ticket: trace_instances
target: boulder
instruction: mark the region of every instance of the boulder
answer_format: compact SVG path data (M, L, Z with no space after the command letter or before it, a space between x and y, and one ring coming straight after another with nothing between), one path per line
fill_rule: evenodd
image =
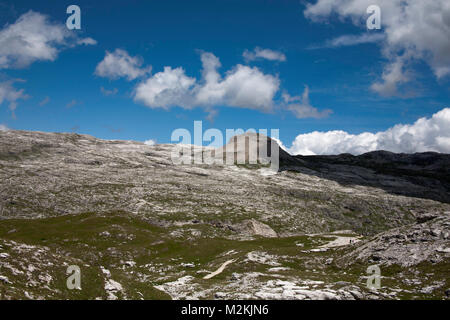
M248 232L252 235L266 237L271 238L276 237L278 236L276 232L269 226L268 225L254 219L252 219L244 221L244 225Z

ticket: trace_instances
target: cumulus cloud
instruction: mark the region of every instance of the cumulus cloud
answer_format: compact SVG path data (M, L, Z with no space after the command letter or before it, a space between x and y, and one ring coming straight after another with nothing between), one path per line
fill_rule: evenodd
M33 11L29 11L18 18L17 22L5 26L0 32L0 69L19 68L23 68L28 66L32 63L40 60L53 61L57 58L59 51L65 47L70 47L79 44L89 45L97 43L93 38L79 39L74 32L70 31L61 23L52 23L47 16Z
M14 23L5 25L0 31L0 69L7 69L24 68L37 61L54 61L61 50L79 45L92 45L97 43L93 38L80 38L74 31L69 31L63 23L57 23L51 22L48 16L31 10L20 16ZM23 89L15 89L12 83L21 81L23 80L13 80L0 83L0 105L5 101L9 102L9 107L13 113L13 116L19 100L28 98ZM44 106L50 99L46 98L39 104Z
M14 88L13 84L18 81L20 80L12 80L8 81L0 82L0 105L1 105L5 102L9 103L9 109L14 113L15 109L16 109L18 104L18 100L22 99L26 99L30 96L24 93L24 89L18 89Z
M265 49L258 47L257 47L252 51L246 50L244 51L243 56L246 61L251 61L259 59L264 59L274 61L282 61L280 62L286 61L286 56L281 52L269 49Z
M226 73L224 77L219 74L218 69L221 65L219 59L211 53L204 52L201 56L203 66L201 80L187 76L183 68L177 68L165 67L163 71L155 74L138 85L135 90L135 100L151 108L162 108L167 109L173 106L179 106L186 109L197 107L204 107L210 111L213 106L223 105L233 107L255 109L265 111L272 110L274 97L279 87L279 79L274 76L265 74L255 67L250 67L238 64Z
M357 135L338 130L325 132L319 132L315 131L307 134L301 134L296 137L289 150L292 154L313 155L331 154L350 153L355 155L376 150L383 150L400 153L410 153L431 151L445 153L450 153L450 108L446 108L436 113L430 118L420 118L413 124L399 124L387 130L376 133L365 132Z
M191 95L191 87L195 84L196 79L186 76L184 69L180 67L173 69L170 67L164 67L164 71L155 74L137 86L135 92L135 100L142 103L151 108L160 108L167 109L173 106L178 106L186 108L190 107L192 98Z
M0 131L8 131L9 129L6 125L2 124L0 124Z
M377 4L381 9L381 32L385 34L385 39L382 43L382 54L387 60L381 79L373 85L372 89L380 94L387 96L399 95L398 85L408 81L408 73L414 62L423 61L428 64L438 79L450 75L450 16L450 2L446 0L432 0L428 1L410 0L378 0ZM343 20L349 18L354 24L365 28L365 21L368 16L366 12L367 7L373 4L373 0L319 0L313 4L308 4L304 13L306 17L316 21L321 21L336 15Z
M152 146L156 144L156 140L152 139L151 139L144 141L144 144L151 146Z
M273 99L279 88L279 80L277 77L261 72L258 68L246 66L238 64L232 69L227 72L223 80L217 70L220 66L219 60L211 53L202 53L203 73L203 82L196 89L196 102L202 105L217 105L222 104L234 107L256 109L266 111L270 111L273 106Z
M306 85L304 91L301 97L299 96L291 96L287 93L283 93L283 99L285 104L284 108L291 111L298 119L305 118L317 118L315 119L323 118L329 116L332 112L332 110L328 109L320 111L314 107L310 104L309 93L309 87Z
M133 57L129 55L127 51L121 49L117 49L113 52L106 51L105 58L96 66L95 74L101 77L112 79L117 79L123 77L130 81L143 76L150 72L151 67L142 67L143 62L141 58L137 57Z

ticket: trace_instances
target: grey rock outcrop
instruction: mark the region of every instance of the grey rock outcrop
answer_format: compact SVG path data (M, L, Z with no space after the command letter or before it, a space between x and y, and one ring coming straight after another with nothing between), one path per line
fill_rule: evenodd
M357 261L380 264L381 265L392 265L394 264L406 267L417 265L423 262L437 263L450 258L450 211L426 221L397 228L383 232L359 245L348 254L339 259L338 261L345 264L351 264ZM426 214L427 218L434 215ZM420 217L418 221L423 221Z
M251 235L266 237L272 238L273 237L277 237L277 233L269 226L268 225L258 221L254 219L244 221L241 225L241 228L245 230Z

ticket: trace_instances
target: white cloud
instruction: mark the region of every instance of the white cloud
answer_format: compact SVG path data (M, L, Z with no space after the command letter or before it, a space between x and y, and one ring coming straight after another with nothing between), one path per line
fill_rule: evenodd
M47 16L33 11L29 11L20 17L15 23L7 25L0 31L0 69L17 68L22 68L27 66L36 61L42 60L53 61L57 58L59 51L65 47L69 47L78 44L94 44L95 40L90 38L82 39L78 38L75 33L70 31L61 23L54 23L50 22Z
M101 93L106 96L109 96L117 94L118 90L117 88L114 88L110 90L106 89L102 86L100 89Z
M338 130L333 130L335 131L321 132L315 131L310 133L298 135L295 139L289 151L293 154L309 155L334 154L346 153L359 154L371 151L376 150L376 136L371 133L365 133L358 135L352 135L344 131Z
M151 146L152 146L156 144L156 140L152 139L151 139L144 141L144 144Z
M273 137L270 138L279 144L278 145L280 146L280 148L287 152L289 152L289 149L284 145L280 139Z
M190 107L191 93L190 89L196 81L196 79L186 76L183 68L178 68L164 67L164 72L159 72L137 86L135 92L135 100L142 103L151 108L160 108L167 109L173 106L178 106L186 108Z
M38 104L41 106L43 106L49 103L50 102L50 98L47 96Z
M375 133L366 132L355 135L342 131L314 132L305 134L301 134L296 137L289 151L293 154L309 155L350 153L355 155L376 150L384 150L394 152L410 153L432 151L444 153L450 153L450 108L445 108L436 113L430 118L421 118L411 125L398 124L388 130Z
M14 114L14 112L17 107L18 102L17 101L21 99L26 99L30 96L24 93L24 89L15 89L13 85L14 83L15 82L20 80L11 80L9 81L0 82L0 106L4 102L8 102L9 104L9 108Z
M282 61L280 62L286 61L286 56L282 52L276 51L269 49L265 49L258 47L257 47L252 51L245 50L243 54L243 58L244 57L246 61L251 61L259 59L265 59L273 61Z
M131 57L125 50L117 49L113 52L106 51L105 58L96 66L95 74L99 76L104 77L111 79L117 79L123 77L130 81L143 76L151 71L151 67L142 68L143 62L141 58L137 57Z
M332 112L332 110L328 109L320 111L314 107L310 104L309 95L309 89L306 85L303 93L302 97L296 96L293 97L286 93L283 93L283 99L285 103L284 108L293 112L296 117L300 119L303 118L317 118L315 119L323 118L329 116Z
M212 107L221 105L233 107L255 109L265 111L272 110L274 97L279 87L279 81L277 77L265 74L255 67L250 67L238 64L226 73L224 78L219 74L218 69L221 65L219 59L211 53L202 53L201 58L203 67L201 80L187 76L183 68L164 67L164 71L157 73L137 86L135 92L135 101L140 102L149 107L167 109L173 106L178 106L188 109L195 107L203 107L211 111Z
M0 31L0 69L24 68L37 61L54 61L61 50L82 44L87 45L97 44L95 40L91 38L79 38L75 32L69 31L63 23L52 23L47 16L31 10L20 16L14 23L5 25ZM13 117L19 99L24 99L28 98L23 89L15 89L12 83L24 80L13 80L0 83L0 105L5 101L9 102L9 107L13 113ZM39 104L44 106L50 99L46 98Z
M381 30L387 38L382 42L382 54L388 60L380 82L373 84L372 89L381 94L387 96L398 95L398 84L405 83L408 79L407 75L412 63L419 61L425 61L431 68L437 78L442 78L450 75L450 2L446 0L431 0L427 1L413 0L377 0L376 4L381 8ZM336 14L342 20L349 18L354 24L366 28L365 21L368 16L366 10L368 6L374 4L372 0L319 0L313 4L308 4L304 13L306 17L316 21L324 20Z
M0 131L6 131L10 130L6 125L2 124L0 124Z
M245 66L237 64L232 70L228 71L224 79L215 78L216 70L209 70L206 74L207 77L205 83L198 88L196 99L199 104L212 105L218 105L222 104L234 107L256 109L266 111L270 111L273 106L273 99L279 87L279 81L276 77L262 73L258 68Z
M386 66L381 76L382 81L375 82L371 85L371 89L376 92L383 96L390 96L399 95L398 90L398 86L409 81L408 71L404 67L405 63L403 57L397 57L395 61L393 61Z
M81 39L80 38L77 42L77 44L82 45L96 45L97 43L98 42L94 39L89 37Z
M205 116L206 120L207 120L212 123L214 122L215 118L218 114L218 111L215 109L206 109L208 110L204 110L208 113L206 117Z
M365 33L358 35L343 35L327 41L323 45L310 47L312 49L325 48L332 48L346 46L350 46L362 44L367 43L373 43L381 41L385 39L385 35L382 33Z

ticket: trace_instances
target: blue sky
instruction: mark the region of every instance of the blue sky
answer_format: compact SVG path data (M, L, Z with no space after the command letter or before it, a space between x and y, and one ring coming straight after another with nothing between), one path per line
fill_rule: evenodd
M441 75L440 70L446 70L446 61L442 59L438 62L419 58L417 54L402 66L408 81L399 81L395 91L374 90L372 85L383 80L382 76L396 60L383 53L389 46L382 41L332 46L330 41L345 35L379 34L389 36L395 26L388 25L380 30L368 30L362 25L351 20L356 15L346 16L337 9L334 14L327 15L314 9L315 1L195 1L81 1L15 1L0 1L0 33L17 22L20 17L30 11L47 17L46 23L64 26L67 18L66 9L71 3L81 7L81 30L71 31L65 43L49 44L57 50L56 56L50 59L40 57L24 64L0 66L0 82L9 83L9 90L22 91L22 97L14 100L14 107L9 107L10 100L0 99L0 124L12 129L84 133L106 139L156 140L161 143L169 142L172 131L177 128L192 129L194 120L203 120L203 128L279 128L281 140L289 147L298 135L314 131L342 130L350 134L383 131L397 124L411 124L421 117L430 117L450 104L450 77ZM248 66L244 71L258 70L258 76L266 75L277 81L276 90L267 105L249 108L239 101L233 107L233 88L223 98L209 104L199 104L191 91L187 93L194 101L182 107L176 105L177 98L166 106L144 99L136 99L136 88L168 66L174 69L182 66L186 77L195 78L197 84L202 82L202 56L210 52L220 61L221 67L217 69L222 80L239 65ZM151 70L131 80L126 77L114 77L109 73L95 71L107 52L113 53L120 49L141 63L136 67L143 69L151 66ZM261 58L245 59L243 52L256 53L255 48L267 49L286 58L273 60ZM299 116L291 109L306 106L318 111ZM86 38L95 39L96 44L74 45L77 40ZM284 92L293 98L293 108L283 97ZM362 10L360 19L365 20L369 15ZM141 90L150 90L151 82ZM310 12L304 16L309 4Z

